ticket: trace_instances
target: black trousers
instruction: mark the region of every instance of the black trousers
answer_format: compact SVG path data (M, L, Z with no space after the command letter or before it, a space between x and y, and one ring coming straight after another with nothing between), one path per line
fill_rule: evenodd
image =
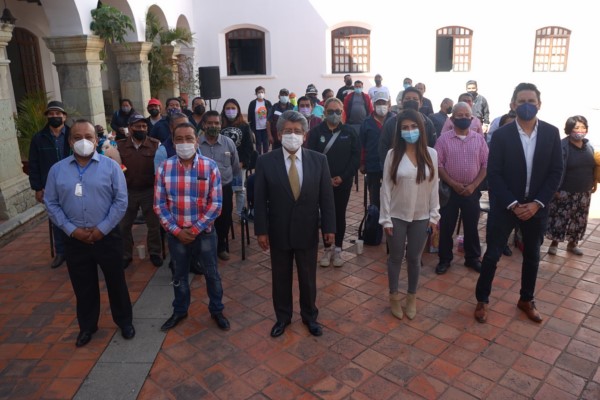
M230 183L222 185L222 207L221 214L216 219L214 224L217 234L218 241L217 244L217 252L219 253L223 251L229 251L227 238L232 225L233 195L232 184Z
M271 247L270 250L272 270L272 289L273 303L277 321L284 322L291 322L293 311L293 292L292 288L293 280L293 262L296 261L300 298L300 306L302 321L305 323L316 321L318 314L318 310L316 306L316 276L317 254L317 246L307 249L296 249L282 250Z
M343 182L340 186L333 188L334 201L336 226L335 241L335 246L341 248L342 246L346 228L346 211L352 189L353 179L351 179L347 182Z
M540 258L540 247L543 242L548 216L532 218L526 221L520 221L512 211L492 208L488 216L487 243L487 248L482 261L482 270L476 285L476 297L479 302L488 303L496 270L496 266L512 230L517 227L521 230L524 247L522 265L520 299L526 301L533 300Z
M380 209L380 191L382 183L383 174L382 170L378 172L367 172L367 175L365 177L367 181L367 187L369 195L369 204L373 204L377 206L378 209Z
M480 213L480 208L479 201L482 193L478 190L469 196L462 196L452 190L447 204L440 209L440 216L439 259L440 263L450 263L453 258L453 241L452 237L458 220L459 210L463 223L465 260L479 260L481 253L478 228Z
M120 231L117 227L102 239L94 244L86 244L74 238L67 238L65 244L65 252L67 267L77 302L76 309L79 326L81 331L93 331L97 330L100 313L100 295L98 267L102 270L108 294L113 321L120 327L132 324L132 307L122 264L123 245Z

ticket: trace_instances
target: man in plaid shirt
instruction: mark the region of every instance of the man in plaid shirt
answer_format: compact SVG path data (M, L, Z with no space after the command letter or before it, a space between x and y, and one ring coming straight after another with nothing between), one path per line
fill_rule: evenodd
M190 263L200 259L203 265L209 299L209 310L212 318L222 330L229 330L230 326L222 312L224 308L222 301L223 291L220 277L217 267L217 238L213 221L219 216L222 206L222 197L221 178L217 164L212 160L198 154L198 142L193 125L189 123L183 123L174 128L172 136L177 155L166 160L159 167L156 175L154 201L154 210L167 234L169 249L174 266L173 278L174 296L172 316L162 325L161 330L166 331L174 327L187 316L191 296L188 278Z
M454 106L451 119L453 124L453 129L442 133L435 145L438 155L439 176L451 189L450 197L446 205L441 207L439 254L439 262L436 268L436 274L444 274L450 266L453 258L453 242L452 237L460 211L464 229L464 265L478 272L481 272L481 251L478 228L480 212L479 200L481 196L479 186L487 174L488 147L483 135L471 129L471 123L473 119L471 107L466 102L459 102Z

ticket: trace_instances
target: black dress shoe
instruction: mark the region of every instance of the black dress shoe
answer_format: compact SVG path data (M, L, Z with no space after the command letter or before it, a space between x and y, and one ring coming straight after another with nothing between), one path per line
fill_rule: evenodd
M150 255L150 259L152 263L155 267L161 267L163 263L163 261L161 257L157 255Z
M290 323L288 322L283 322L277 321L272 328L270 333L271 337L277 337L281 336L284 332L286 328Z
M446 273L450 266L450 263L442 262L440 262L436 267L435 272L440 275Z
M306 324L311 335L316 336L320 336L323 334L321 325L315 321L310 321L312 322L304 323Z
M132 261L132 259L130 258L126 259L123 259L122 263L123 269L127 269L130 264Z
M160 327L161 331L167 331L171 329L177 325L181 320L185 319L188 315L186 312L185 314L179 315L174 314Z
M481 262L477 259L473 259L471 260L466 260L464 264L467 267L472 269L478 273L481 273Z
M57 268L64 263L65 259L65 256L62 254L57 254L54 258L50 266L52 270Z
M230 329L230 325L228 320L227 319L222 313L217 313L219 314L212 314L211 317L213 319L217 322L216 323L221 330L227 331Z
M97 328L91 331L81 331L78 335L76 342L76 347L82 347L89 343L92 338L93 333L97 332Z
M121 331L122 337L126 339L132 339L135 335L135 329L133 325L128 325L123 327L122 326Z
M503 255L508 256L512 256L512 251L508 245L506 245L503 250L502 253Z

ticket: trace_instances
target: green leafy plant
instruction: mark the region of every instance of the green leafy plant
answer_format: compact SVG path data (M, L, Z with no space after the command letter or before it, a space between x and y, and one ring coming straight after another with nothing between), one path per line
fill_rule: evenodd
M28 159L30 143L34 135L43 129L47 122L47 118L44 114L48 103L48 93L41 91L27 94L22 99L17 106L18 111L14 116L17 133L17 137L21 159L26 160Z
M161 26L160 22L154 13L148 12L146 16L146 41L152 43L152 47L148 55L149 65L148 65L150 85L150 89L152 97L158 97L159 91L172 83L173 77L170 60L165 60L162 47L164 45L169 45L173 43L190 45L193 41L193 33L183 28L167 29Z
M125 37L129 31L134 31L134 27L130 18L114 7L104 4L90 12L93 20L90 25L90 29L97 35L104 40L105 44L101 54L101 59L105 60L108 54L107 50L107 46L113 43L125 43L126 41Z

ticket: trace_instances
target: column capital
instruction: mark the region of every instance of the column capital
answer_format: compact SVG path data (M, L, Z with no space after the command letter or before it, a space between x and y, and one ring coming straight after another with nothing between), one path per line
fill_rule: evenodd
M55 64L60 64L103 63L100 59L100 52L104 46L104 40L97 36L91 35L78 35L76 36L50 37L43 38L48 48L52 51L55 56Z
M8 43L12 38L12 34L14 27L14 25L0 22L0 47L6 47Z
M111 44L111 49L116 57L116 62L120 64L123 63L131 63L148 62L147 56L152 46L152 42L128 42L126 43L115 43Z
M166 44L168 45L162 45L161 48L162 46L163 57L167 60L175 60L180 53L181 51L181 47L179 44L173 45Z

